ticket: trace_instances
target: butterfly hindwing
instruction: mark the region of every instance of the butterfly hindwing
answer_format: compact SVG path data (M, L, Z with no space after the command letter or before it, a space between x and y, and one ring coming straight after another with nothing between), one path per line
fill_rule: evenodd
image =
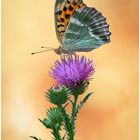
M90 51L94 49L99 47L104 44L110 42L110 37L109 26L106 22L106 18L99 12L94 8L92 8L84 6L85 7L77 8L76 10L71 18L64 34L63 42L62 43L64 49L71 52L72 51Z

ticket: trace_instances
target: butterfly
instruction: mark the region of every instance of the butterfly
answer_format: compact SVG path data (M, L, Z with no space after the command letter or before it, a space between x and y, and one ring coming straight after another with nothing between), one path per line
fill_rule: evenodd
M88 52L101 46L102 45L110 42L110 36L111 34L109 30L109 26L106 21L106 19L102 14L102 13L98 11L94 8L86 6L86 4L84 4L83 0L56 0L55 7L55 13L54 11L55 17L55 26L57 38L61 46L54 51L59 55L63 53L66 54L71 54L77 52Z
M56 0L55 5L54 11L56 36L60 44L60 47L56 49L49 48L49 50L53 50L59 55L64 54L73 54L76 52L88 52L110 42L110 36L111 34L109 30L109 26L106 21L106 18L102 15L103 14L95 9L96 8L89 7L85 4L84 4L83 0ZM49 51L47 50L43 50L45 51L41 51L39 52ZM46 47L41 47L44 48L48 48Z

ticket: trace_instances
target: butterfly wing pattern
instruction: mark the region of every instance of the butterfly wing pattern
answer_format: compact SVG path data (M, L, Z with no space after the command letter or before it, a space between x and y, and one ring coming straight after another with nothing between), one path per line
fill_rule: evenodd
M87 52L99 47L104 44L110 42L110 35L109 26L106 21L106 18L99 12L94 8L88 7L84 4L82 0L58 0L59 2L60 3L56 2L55 9L55 19L56 31L57 37L59 41L64 52L68 52L72 53L76 51L83 52Z
M82 6L84 5L82 0L56 0L55 9L55 24L56 34L59 41L62 46L63 35L64 37L65 29L66 29L70 19L77 8Z

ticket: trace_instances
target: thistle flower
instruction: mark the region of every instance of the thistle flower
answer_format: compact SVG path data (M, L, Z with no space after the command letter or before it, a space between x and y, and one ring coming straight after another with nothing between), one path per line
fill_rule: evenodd
M66 103L69 97L69 89L63 86L55 86L51 88L50 88L46 94L46 96L50 102L56 105L58 105L58 106L63 104Z
M79 91L81 92L77 94L79 94L83 93L88 84L90 78L95 71L95 69L92 63L92 60L88 59L85 57L84 56L80 57L77 55L75 56L68 56L62 57L60 61L57 60L55 63L54 67L50 68L53 70L50 73L53 78L55 79L58 84L63 85L70 88L71 89L75 92Z

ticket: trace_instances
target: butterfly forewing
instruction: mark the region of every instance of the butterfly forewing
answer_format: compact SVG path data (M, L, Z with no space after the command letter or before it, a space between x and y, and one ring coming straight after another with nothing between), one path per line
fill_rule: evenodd
M63 37L66 29L69 23L69 21L71 18L76 9L83 6L84 5L82 0L56 0L55 11L55 21L56 31L57 37L60 43L62 44Z

